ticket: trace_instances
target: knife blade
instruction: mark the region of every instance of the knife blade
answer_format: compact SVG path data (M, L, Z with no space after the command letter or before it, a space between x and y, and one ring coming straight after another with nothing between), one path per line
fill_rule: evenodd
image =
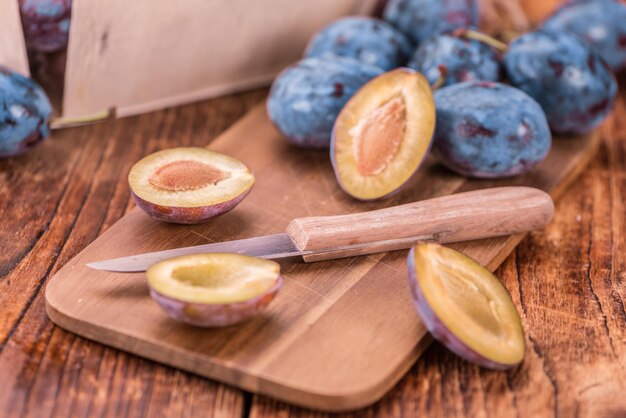
M408 248L417 242L426 240L447 243L515 234L542 228L550 221L554 208L552 200L549 195L540 190L527 187L500 187L455 194L407 204L367 212L343 215L297 218L290 223L285 233L160 251L88 263L92 269L120 272L141 272L156 262L183 255L223 252L243 254L263 258L280 258L301 256L307 262L354 256Z

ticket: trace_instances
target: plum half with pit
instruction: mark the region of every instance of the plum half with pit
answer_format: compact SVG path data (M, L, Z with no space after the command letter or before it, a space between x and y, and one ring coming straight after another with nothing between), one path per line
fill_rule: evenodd
M405 186L416 172L429 151L435 127L435 108L431 89L427 80L419 73L407 68L401 68L383 74L367 83L353 96L340 113L335 123L331 147L331 158L337 179L343 190L353 197L360 200L371 200L383 198L391 195Z
M42 52L46 53L58 51L67 47L70 23L70 19L72 0L19 0L20 11L22 23L24 30L25 39L27 46L30 51Z
M335 56L354 58L366 64L376 66L385 70L390 70L406 63L413 49L411 42L407 37L385 21L373 17L352 16L337 20L324 28L312 38L305 52L305 57L312 57L331 58Z
M384 19L411 38L414 43L418 45L431 36L449 30L461 27L477 26L479 13L477 0L389 0L383 12Z
M501 73L500 54L491 46L481 41L465 38L455 32L451 32L433 36L421 43L407 66L424 74L431 84L435 84L441 77L443 81L442 87L465 81L475 80L498 81ZM442 65L445 69L445 75L441 72Z
M610 113L614 105L618 88L616 80L611 70L598 52L577 36L569 32L556 30L542 29L519 36L509 46L504 59L506 73L511 84L527 93L541 105L545 112L551 129L554 133L571 134L585 134L597 127Z
M437 112L437 124L433 148L433 152L443 164L453 171L465 176L483 178L495 178L511 176L526 173L546 157L551 147L551 135L545 115L538 103L522 91L500 83L484 81L470 81L443 88L435 92L435 100Z
M42 88L33 80L0 65L0 158L9 157L23 153L49 136L50 132L48 123L52 113L52 107L48 98Z
M218 327L236 324L251 318L260 313L274 298L282 286L279 263L272 261L237 254L217 253L209 253L177 257L160 262L150 267L146 273L151 296L165 311L168 315L177 320L192 325L204 327Z
M159 151L140 160L131 169L128 177L131 193L137 205L154 219L173 223L190 224L200 223L231 210L245 198L255 181L255 177L242 162L232 157L202 148L184 147Z
M332 59L310 58L304 59L286 69L274 80L267 102L267 107L269 118L286 139L295 145L306 148L328 148L335 119L345 104L362 85L383 72L380 68L362 63L352 58L334 57Z
M522 362L525 352L525 343L523 329L518 313L507 290L495 276L473 259L452 249L434 243L421 243L411 249L408 256L408 280L414 307L431 335L453 352L466 360L487 368L502 370L512 368Z
M544 22L543 28L557 30L564 30L574 33L592 45L615 72L626 68L626 4L617 0L589 0L585 1L573 1L567 2L561 7Z

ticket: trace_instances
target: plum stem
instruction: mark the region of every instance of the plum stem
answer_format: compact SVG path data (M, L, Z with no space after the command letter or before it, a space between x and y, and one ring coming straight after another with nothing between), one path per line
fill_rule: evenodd
M488 35L474 30L464 28L460 28L454 31L454 36L462 37L468 39L473 39L491 46L497 50L501 52L505 52L508 48L507 44L496 39Z
M80 125L89 123L94 122L101 121L115 117L115 108L110 108L112 109L105 110L92 114L83 116L75 117L55 117L51 119L50 124L51 128L54 129Z
M431 89L434 91L442 87L446 80L448 76L448 71L447 66L446 66L442 64L438 65L438 67L440 74L436 81L432 84Z

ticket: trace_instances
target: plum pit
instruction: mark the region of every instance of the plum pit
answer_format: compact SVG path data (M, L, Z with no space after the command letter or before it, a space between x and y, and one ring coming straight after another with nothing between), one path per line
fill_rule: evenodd
M196 190L211 185L216 185L221 181L230 177L228 173L222 171L217 168L201 162L192 160L182 160L170 162L164 165L156 170L149 180L150 184L159 189L171 191L177 191Z
M354 155L359 173L364 176L371 176L381 173L394 158L400 147L406 124L406 106L404 100L400 97L395 97L372 111L359 122L350 132L354 137Z

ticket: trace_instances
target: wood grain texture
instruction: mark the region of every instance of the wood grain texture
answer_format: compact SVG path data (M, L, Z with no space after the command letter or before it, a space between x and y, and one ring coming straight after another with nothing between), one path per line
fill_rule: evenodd
M427 240L442 243L450 243L523 233L544 228L553 216L553 202L548 194L538 189L523 187L496 187L487 189L454 194L361 213L325 216L317 216L293 219L288 225L287 232L300 250L328 250L329 256L334 248L355 246L379 242L385 244L369 248L372 252L361 251L357 254L372 254L386 248L388 243L396 249L408 248L417 240Z
M45 313L43 290L48 278L133 206L128 193L126 175L132 164L142 156L158 149L180 145L205 145L265 96L263 90L128 119L54 132L51 138L23 157L0 161L0 336L0 417L70 417L196 416L200 413L221 417L240 416L246 408L242 392L81 339L52 325Z
M20 73L26 75L30 74L25 43L24 36L21 24L18 1L14 0L0 0L0 64Z
M120 274L89 269L85 264L93 261L173 248L282 232L292 219L305 216L321 216L380 209L457 192L516 183L540 188L549 192L570 178L570 173L586 163L596 148L598 135L556 139L550 155L532 174L512 180L490 181L468 180L445 171L431 159L424 164L411 184L392 198L377 202L359 202L348 197L337 185L327 151L313 152L294 148L281 138L267 118L262 104L211 144L211 149L239 158L257 175L257 181L249 196L233 211L202 225L183 226L156 222L137 209L127 215L61 269L46 289L47 313L57 325L91 339L242 388L313 408L338 411L367 406L383 396L404 374L425 348L426 329L416 316L410 300L406 276L406 252L395 252L305 265L297 260L281 260L284 283L282 290L264 314L238 326L205 330L181 325L170 319L148 296L144 274ZM516 236L457 244L464 252L493 269L520 238Z
M114 107L118 116L137 114L267 84L287 65L298 60L310 36L321 27L340 16L371 11L377 0L321 0L302 2L287 0L191 0L176 2L165 0L109 0L105 2L73 0L72 15L63 101L63 116L72 118L94 114Z
M49 276L130 209L125 173L140 156L155 150L180 144L204 145L263 96L261 91L101 124L55 132L52 139L22 158L0 161L0 379L0 416L85 417L248 416L259 417L330 417L255 395L250 408L248 394L85 340L52 326L45 315L42 290ZM369 408L339 417L443 416L623 417L626 413L624 373L625 316L623 302L625 296L626 246L624 213L626 209L626 93L623 89L613 118L603 127L600 152L558 202L554 220L545 232L530 234L496 272L512 294L522 315L529 342L526 361L519 369L506 373L485 371L463 362L435 343L387 396Z

